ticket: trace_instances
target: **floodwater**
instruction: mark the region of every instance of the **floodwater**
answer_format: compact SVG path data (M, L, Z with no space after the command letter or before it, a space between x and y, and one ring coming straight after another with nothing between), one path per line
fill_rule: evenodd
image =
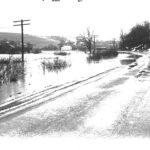
M25 73L23 77L16 82L6 83L8 84L3 84L0 88L0 103L4 103L4 102L8 101L14 97L15 98L23 94L26 94L39 91L43 89L44 88L51 86L58 86L69 82L76 81L86 78L113 68L116 68L122 65L121 60L127 57L130 54L119 54L118 57L107 59L102 59L98 61L91 61L89 62L87 58L88 56L89 55L82 52L75 51L71 51L69 55L63 56L54 55L54 52L48 52L44 51L40 54L25 54L25 59L26 61L24 65L25 69ZM51 60L55 59L56 57L61 58L59 59L65 60L71 65L63 70L55 72L56 71L50 71L43 67L42 62L43 61L48 59ZM8 57L8 55L0 55L0 58ZM14 55L14 57L22 57L19 55Z

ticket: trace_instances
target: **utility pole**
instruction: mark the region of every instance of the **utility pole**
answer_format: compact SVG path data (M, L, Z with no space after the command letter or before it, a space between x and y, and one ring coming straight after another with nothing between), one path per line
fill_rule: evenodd
M94 39L94 54L95 52L96 47L95 44L96 46L95 42L96 43L95 39L96 41L96 37L98 37L98 35L93 35Z
M22 50L22 62L24 62L24 25L29 25L31 24L27 22L31 20L21 20L23 19L17 21L13 21L14 23L18 23L20 24L15 24L12 26L21 26L21 36ZM25 23L24 24L24 22L25 22Z

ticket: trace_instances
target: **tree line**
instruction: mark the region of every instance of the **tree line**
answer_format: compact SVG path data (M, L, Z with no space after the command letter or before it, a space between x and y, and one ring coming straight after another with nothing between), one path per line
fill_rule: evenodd
M0 42L0 54L16 54L21 53L21 43L19 42L11 41L10 39L10 41L6 39L2 40ZM25 43L24 47L24 51L25 53L29 53L32 52L33 48L33 44L32 44L28 42L29 43Z
M121 31L119 45L119 49L123 50L127 50L138 49L142 50L150 48L150 23L147 21L146 21L141 24L137 24L131 28L129 32L127 33L123 33L125 32ZM77 49L80 50L84 51L88 51L91 53L92 53L94 48L95 48L95 43L97 47L101 45L99 41L98 40L94 42L94 32L93 32L88 29L87 29L86 33L80 35L76 37L76 42L74 42L64 37L58 36L51 36L49 37L50 39L56 41L54 42L50 42L49 45L46 46L39 49L40 51L43 50L61 50L62 47L67 45L72 47L73 50ZM5 39L0 41L0 53L8 54L9 53L21 53L21 43L18 41L7 40ZM27 53L34 52L33 44L29 43L25 43L24 47L24 51ZM116 42L114 38L111 43L111 45L109 42L109 49L114 50L112 49L117 50L118 48L118 42L117 40Z
M61 50L63 46L71 46L73 51L74 50L76 49L76 45L75 42L74 42L70 40L65 37L61 36L51 36L49 37L52 41L53 40L57 43L50 43L49 45L42 48L44 50Z
M105 49L110 50L118 50L118 40L117 42L115 38L109 41L102 41L96 40L96 38L94 37L98 36L94 34L94 31L91 31L88 27L86 33L80 35L76 37L76 45L77 49L83 51L87 52L88 51L91 55L91 53L95 53L95 50L98 48L100 48L104 50L104 49L107 50ZM104 45L106 46L103 46Z
M64 46L71 46L74 51L76 49L76 45L75 42L72 41L67 39L67 38L59 36L52 36L49 38L55 41L54 43L52 42L48 42L50 43L46 46L39 48L35 48L35 45L32 44L28 42L24 44L24 52L27 53L33 53L31 52L35 53L37 52L38 53L42 51L40 50L62 50L60 49ZM21 42L19 41L14 41L5 39L0 41L0 54L16 54L21 53Z
M143 50L150 48L150 23L147 21L145 21L145 22L141 24L137 24L130 29L129 33L123 33L123 31L121 31L120 38L120 49L123 50L131 50L136 49L134 50L138 49Z

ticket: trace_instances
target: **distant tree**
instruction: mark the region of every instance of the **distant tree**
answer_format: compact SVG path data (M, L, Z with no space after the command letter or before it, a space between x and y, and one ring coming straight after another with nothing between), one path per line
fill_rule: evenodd
M59 42L59 44L58 44L60 51L62 47L66 44L66 40L62 38Z
M12 47L10 43L7 39L3 39L5 40L0 41L0 53L8 54L12 52L11 51Z
M87 49L85 45L82 41L80 36L79 36L77 37L76 38L76 45L77 49L81 51L85 51L85 53Z
M70 40L69 39L66 43L66 45L67 45L72 47L72 51L73 50L77 49L75 42L74 42Z
M121 30L120 37L120 41L119 46L121 50L125 50L125 36L123 32L123 30Z
M11 54L21 53L21 44L20 44L16 42L11 40L12 41L9 41L5 39L1 41L0 42L0 53ZM33 46L32 44L28 42L28 43L25 44L24 50L25 52L30 53L31 50L32 52Z
M61 49L66 43L68 41L67 38L59 36L51 36L51 39L58 41L58 44L60 51Z
M93 34L88 28L87 31L85 35L81 35L78 37L77 38L77 43L78 45L82 45L82 47L84 47L91 53L92 53L92 49L93 39Z
M51 43L50 45L49 43L49 45L42 48L42 49L47 50L58 50L60 48L56 45Z
M113 38L111 45L111 47L110 48L114 50L117 50L118 49L118 45L115 38Z

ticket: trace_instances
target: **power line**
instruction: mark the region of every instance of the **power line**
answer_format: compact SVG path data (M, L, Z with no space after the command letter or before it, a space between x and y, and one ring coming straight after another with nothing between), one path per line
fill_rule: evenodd
M22 62L24 62L24 25L30 25L30 23L28 23L28 21L30 21L30 20L23 20L22 18L21 20L13 21L13 23L17 23L17 24L15 24L13 26L21 26L21 41L22 41L21 43L22 43ZM24 22L26 22L24 23ZM27 23L26 23L27 22ZM18 24L19 23L19 24Z

